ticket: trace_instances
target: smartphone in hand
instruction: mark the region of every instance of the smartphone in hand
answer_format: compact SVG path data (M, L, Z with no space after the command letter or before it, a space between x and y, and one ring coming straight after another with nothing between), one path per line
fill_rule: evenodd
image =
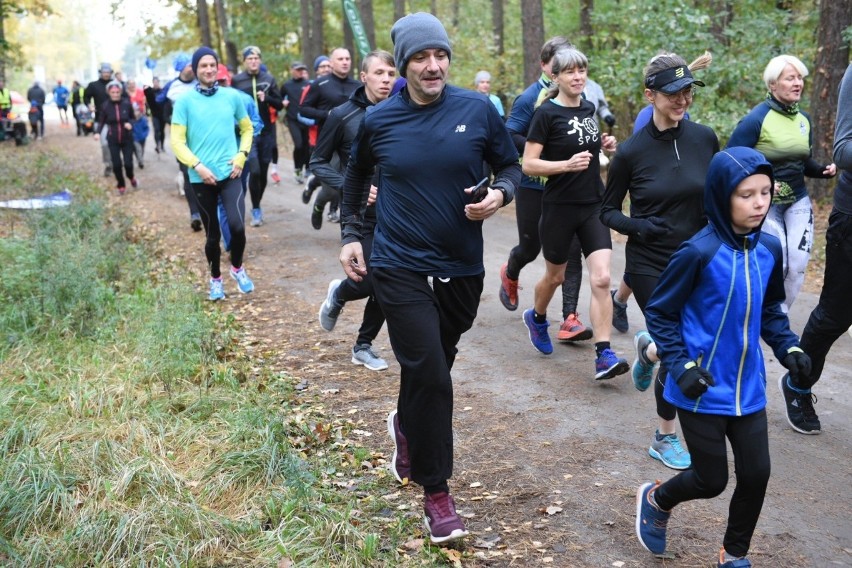
M488 187L489 177L485 177L476 184L471 192L472 199L470 203L478 203L484 200L488 193Z

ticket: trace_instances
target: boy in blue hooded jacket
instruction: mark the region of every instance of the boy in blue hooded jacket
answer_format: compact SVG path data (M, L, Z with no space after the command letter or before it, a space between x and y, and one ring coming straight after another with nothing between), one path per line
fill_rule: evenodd
M776 237L760 231L771 201L774 180L771 165L757 150L734 146L716 154L709 165L704 195L708 225L687 241L673 255L645 309L648 329L670 374L663 396L675 406L692 459L692 468L664 482L642 484L637 494L636 533L642 545L654 554L665 553L667 521L674 506L688 500L714 498L723 492L728 481L726 437L730 442L735 460L736 488L731 499L728 522L717 566L739 568L752 566L746 557L763 502L770 473L766 403L766 376L760 339L764 339L792 376L808 376L811 362L801 349L781 306L785 298L780 243Z

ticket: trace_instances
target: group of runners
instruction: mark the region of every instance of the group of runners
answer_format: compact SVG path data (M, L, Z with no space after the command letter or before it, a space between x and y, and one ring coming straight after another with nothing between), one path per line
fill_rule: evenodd
M203 47L174 64L180 77L154 96L172 101L171 147L188 176L187 198L206 234L205 253L210 269L210 300L223 299L220 238L230 254L230 273L242 293L255 289L242 264L246 243L244 195L252 195L251 225L263 224L261 201L274 154L275 112L283 110L294 144L294 178L309 203L314 177L322 186L311 213L315 229L320 227L326 202L341 225L342 247L338 257L346 277L330 282L318 313L322 329L332 332L346 303L366 298L362 322L351 352L353 363L378 371L389 367L371 345L385 323L400 373L399 397L386 422L395 447L390 468L397 481L423 487L425 525L433 543L448 542L468 535L449 489L453 460L451 373L459 339L475 320L484 281L482 223L515 199L519 241L500 270L500 301L508 310L518 310L520 271L541 253L546 267L522 318L533 349L547 356L553 352L546 312L557 289L564 286L558 340L594 340L594 380L610 380L629 372L637 390L654 389L659 424L647 453L680 473L664 483L644 483L636 494L636 534L643 547L656 554L665 553L667 519L677 503L720 495L728 481L726 438L734 453L736 484L717 566L737 568L751 565L746 557L763 502L770 469L762 337L788 372L778 381L791 427L809 435L821 431L811 393L832 343L852 324L849 306L840 306L842 278L850 262L848 228L852 182L846 170L836 191L823 293L801 340L790 330L787 312L799 290L814 230L804 177L833 177L838 167L813 160L810 118L798 108L807 70L800 60L787 54L770 60L763 77L769 93L739 124L722 150L714 130L688 119L688 111L702 83L692 72L710 65L706 55L690 63L675 53L661 53L646 63L642 90L648 104L632 136L620 144L599 125L613 126L614 118L588 90L589 59L563 36L550 39L540 51L542 75L515 100L506 119L487 91L490 74L477 73L475 91L447 84L453 51L444 26L432 14L416 13L397 20L391 31L394 52L375 51L363 58L358 81L350 77L351 56L342 47L316 59L314 70L325 64L331 71L309 84L306 65L296 61L281 89L263 66L258 46L242 50L244 71L232 78L212 49ZM627 331L625 300L633 294L646 322L634 337L633 364L611 349L611 330ZM842 111L852 92L847 70L835 135L835 156L842 169L852 168L852 119ZM119 95L107 81L108 111L101 115L111 145L126 130ZM617 292L610 284L611 228L627 236L625 273ZM591 287L590 329L581 323L576 310L584 257ZM601 177L601 159L611 161L605 186ZM688 451L675 432L678 418ZM310 126L319 127L312 144Z

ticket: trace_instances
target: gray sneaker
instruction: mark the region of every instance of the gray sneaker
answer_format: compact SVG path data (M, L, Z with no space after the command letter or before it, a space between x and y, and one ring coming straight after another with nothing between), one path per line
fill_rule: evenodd
M322 327L327 331L332 331L336 324L337 319L343 307L344 303L340 303L336 298L336 291L342 282L339 278L330 282L328 288L327 295L319 310L319 320Z
M677 434L669 434L658 437L659 431L657 431L649 449L649 456L660 461L666 466L672 469L679 470L689 469L691 466L691 456L681 444Z
M377 356L370 345L362 344L353 348L351 363L365 366L368 370L380 371L388 368L387 362L383 359Z

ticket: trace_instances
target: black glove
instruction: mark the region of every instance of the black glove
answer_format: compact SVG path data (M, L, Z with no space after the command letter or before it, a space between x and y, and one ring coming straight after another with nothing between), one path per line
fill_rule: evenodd
M812 365L810 357L802 351L793 351L784 357L782 364L788 370L793 383L800 384L808 379L811 372Z
M711 374L706 370L698 366L694 366L686 370L677 381L677 385L686 397L690 399L697 399L706 392L709 386L715 386L715 382Z
M616 124L616 119L614 115L611 114L607 114L609 115L604 116L603 120L607 126L612 127Z
M668 224L662 219L658 217L649 217L645 219L636 219L639 229L635 235L642 243L650 243L656 240L660 237L670 232Z

